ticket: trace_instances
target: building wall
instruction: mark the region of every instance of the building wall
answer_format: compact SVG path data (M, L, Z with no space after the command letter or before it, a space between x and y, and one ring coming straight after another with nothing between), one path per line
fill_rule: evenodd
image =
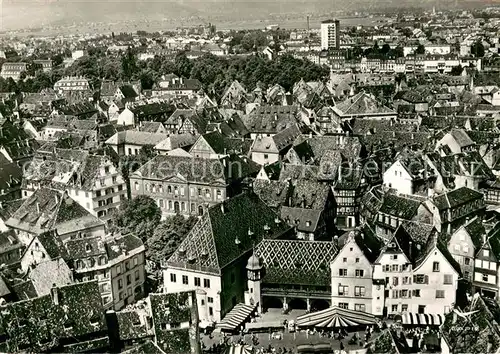
M271 164L275 162L279 161L279 155L278 153L270 152L258 152L252 151L251 154L251 160L261 165Z
M135 176L130 177L130 185L132 198L139 195L147 195L155 200L160 208L164 217L178 213L186 216L193 215L199 215L203 213L207 205L211 206L221 202L227 198L228 193L227 186L213 186L179 181L165 182L158 180L152 180L142 179Z
M474 245L469 235L466 230L462 227L453 233L448 244L448 249L451 254L460 266L465 279L472 281L474 272L474 252L475 250Z
M331 302L332 306L337 306L346 307L352 310L365 311L369 313L373 313L372 302L373 270L372 266L354 240L350 240L340 251L330 266L332 279L331 283L332 291L332 295ZM340 276L340 269L347 269L347 276ZM363 270L363 276L359 275L359 270ZM347 288L349 293L341 293ZM358 275L355 273L358 269Z
M216 275L194 270L169 267L163 270L163 284L165 293L175 293L185 291L197 290L197 296L199 315L201 321L213 322L212 321L218 322L222 319L221 308L221 300L220 296L222 287L221 282L221 276ZM195 278L199 278L199 286L195 284ZM211 283L209 284L205 281L207 280ZM210 285L208 288L204 285ZM185 283L187 279L187 285ZM211 316L211 311L213 311Z
M124 255L117 261L110 262L111 285L115 310L120 310L128 304L133 303L144 295L145 271L145 258L143 248L140 253L133 253L128 255Z
M51 260L49 257L47 252L43 246L36 240L28 246L23 255L21 261L21 268L25 273L31 265L35 265L43 262Z
M396 161L388 170L384 172L383 179L383 184L387 187L395 189L399 193L409 195L413 195L413 180L406 170L399 161Z
M399 314L405 309L410 312L410 301L409 294L412 290L411 285L412 271L408 260L404 254L400 252L389 253L384 253L380 256L375 265L373 278L375 279L384 281L385 298L384 307L386 308L385 312L389 315ZM406 297L402 294L406 291Z
M436 314L443 314L449 312L455 302L458 279L458 274L438 249L436 247L421 265L413 271L413 275L424 274L428 275L428 284L413 284L411 289L420 290L421 295L420 298L412 296L410 308L411 312L418 312L420 306L425 304L425 313ZM434 271L433 266L434 261L439 264L439 271ZM437 297L437 290L444 291L444 296L440 298ZM450 276L450 284L445 284L445 275Z

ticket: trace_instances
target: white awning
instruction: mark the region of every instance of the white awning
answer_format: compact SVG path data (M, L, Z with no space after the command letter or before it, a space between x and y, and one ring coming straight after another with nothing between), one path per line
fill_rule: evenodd
M245 322L256 308L256 306L246 305L242 303L239 303L227 314L221 322L216 325L216 327L224 330L233 331L235 330Z
M407 313L402 314L402 324L406 325L425 326L440 326L443 322L443 316L440 314L429 314Z

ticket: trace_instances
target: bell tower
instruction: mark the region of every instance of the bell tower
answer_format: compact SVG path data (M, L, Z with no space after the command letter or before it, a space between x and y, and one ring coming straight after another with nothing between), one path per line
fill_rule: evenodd
M261 261L254 253L249 259L246 266L247 272L247 280L248 290L245 299L246 304L254 306L257 305L257 309L258 313L262 313L262 306L261 285L261 281L263 274L263 267Z

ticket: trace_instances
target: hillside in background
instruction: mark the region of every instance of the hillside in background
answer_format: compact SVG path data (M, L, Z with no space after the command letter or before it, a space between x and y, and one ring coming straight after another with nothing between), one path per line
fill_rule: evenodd
M210 21L214 22L264 20L274 16L282 17L303 15L307 13L315 15L319 15L336 11L362 11L373 12L382 11L386 8L409 7L418 7L429 8L434 5L441 8L474 4L494 4L499 2L492 0L477 0L473 1L451 0L425 0L421 1L409 0L306 0L299 1L289 0L277 0L273 1L255 0L138 0L119 1L113 0L92 1L58 0L3 0L0 9L0 26L2 31L23 29L46 26L69 26L81 23L106 23L112 25L117 23L167 21L179 26L182 22L201 21Z

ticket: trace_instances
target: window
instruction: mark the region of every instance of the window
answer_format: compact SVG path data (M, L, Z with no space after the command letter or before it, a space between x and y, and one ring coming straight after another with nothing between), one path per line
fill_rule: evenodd
M489 257L489 250L483 250L483 256L485 257Z
M125 271L128 271L130 268L130 264L127 260L125 263Z
M121 269L120 265L117 265L116 268L116 273L119 274L121 273Z
M488 275L486 274L482 274L482 281L484 282L488 282Z
M392 256L393 261L394 260L397 260L398 255L396 254Z
M355 296L357 297L361 297L365 296L365 287L361 286L355 286Z
M178 187L176 186L174 186L174 195L178 195L179 194Z
M339 276L342 277L347 277L347 269L339 269Z
M348 309L349 306L348 303L339 303L339 308L346 309Z
M123 287L123 281L124 280L120 279L118 281L118 289L122 289Z
M115 184L117 183L117 178L118 177L114 176L112 178L112 183Z
M468 253L469 252L469 248L468 245L463 245L463 251L464 253Z
M433 272L439 272L439 262L433 262Z
M140 275L139 270L136 270L135 273L135 279L136 281L140 279Z
M398 305L392 305L391 309L393 313L394 312L397 312L398 310Z
M428 276L426 275L420 274L416 274L418 275L414 275L413 282L413 283L418 284L427 284L428 282Z
M470 259L466 257L464 260L465 265L469 265L470 263Z
M167 188L168 193L171 194L172 192L172 188L173 187L169 186Z
M208 299L207 297L208 303L213 303L213 298L212 297L208 297Z
M194 282L195 286L200 287L201 285L201 279L199 277L195 277L194 280Z
M396 286L399 284L399 278L397 277L393 277L393 285Z
M134 186L135 184L135 189L137 192L140 188L139 187L139 183L137 182L135 182ZM100 191L97 192L98 196L100 196Z
M269 157L268 154L264 154L263 156L266 161Z
M204 287L206 288L210 288L210 279L204 279Z
M420 297L420 289L414 289L416 290L412 290L412 296L415 297Z
M452 283L452 275L450 274L446 274L444 275L444 279L443 283L447 285L453 284Z
M346 296L348 295L348 291L349 287L347 286L339 285L338 290L338 295L341 296Z
M222 199L222 191L218 189L217 192L217 199Z
M213 308L211 307L209 307L209 316L213 316Z
M170 277L171 282L175 283L176 281L176 274L172 273L171 272Z
M359 263L360 259L358 258L356 258L355 261L357 263Z
M436 290L436 298L445 298L445 291L443 290Z
M402 304L402 312L407 312L408 310L408 305L406 304Z
M132 283L131 279L131 275L129 275L131 274L127 275L126 279L127 285L130 285Z
M343 262L346 263L347 262L347 258L343 258Z
M366 308L364 304L355 304L355 309L356 311L365 312L366 310Z
M188 276L184 275L182 277L182 282L184 285L188 285Z
M138 257L134 257L133 260L133 265L136 266L138 265Z
M399 291L397 290L393 290L392 293L392 298L395 299L399 298Z
M398 266L397 264L395 265L391 265L391 272L398 272Z
M356 269L355 274L356 277L363 277L364 275L364 270L360 269Z

